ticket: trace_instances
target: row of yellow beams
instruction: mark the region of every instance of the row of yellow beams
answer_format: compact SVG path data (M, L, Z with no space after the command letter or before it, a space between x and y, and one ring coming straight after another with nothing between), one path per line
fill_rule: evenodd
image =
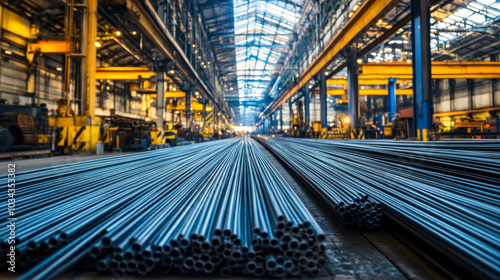
M325 49L312 63L304 72L300 77L299 82L292 88L287 91L265 112L265 117L267 117L286 101L301 89L308 84L313 77L319 74L330 64L335 60L344 48L349 46L354 41L358 35L363 33L396 5L401 1L399 0L367 0L362 5L346 24L329 43Z
M495 79L500 78L500 62L432 62L432 78L435 79ZM386 63L372 63L360 64L360 71L359 80L372 80L376 79L381 80L386 80L390 78L408 79L412 79L413 75L412 63L390 62Z
M385 79L372 79L368 80L360 78L358 82L359 85L387 85L389 80ZM346 78L329 78L331 79L327 80L327 85L342 85L346 87L348 83ZM412 80L410 79L398 79L397 84L412 82Z
M388 95L388 89L360 89L359 91L359 95ZM328 89L327 91L327 95L342 95L347 94L346 90L342 89ZM396 89L396 95L412 95L413 93L413 89ZM319 90L317 90L313 92L316 94L319 94Z

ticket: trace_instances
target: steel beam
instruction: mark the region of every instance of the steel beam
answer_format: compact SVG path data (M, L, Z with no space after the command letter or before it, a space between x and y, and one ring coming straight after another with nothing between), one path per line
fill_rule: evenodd
M431 88L431 59L430 36L430 1L411 0L411 14L412 22L411 27L412 47L413 57L412 55L413 67L413 85L414 93L413 97L414 127L418 140L429 141L429 133L432 126L432 120L431 107L432 103Z
M28 53L36 53L36 52L45 54L66 53L67 49L67 42L63 40L57 41L59 40L48 40L44 41L39 41L35 43L28 43Z
M139 76L144 79L149 79L157 74L153 71L149 70L149 68L145 67L97 67L96 70L96 74L95 78L98 80L106 79L113 80L138 80Z
M283 106L280 106L279 113L280 118L279 122L280 124L280 130L283 130Z
M87 11L86 13L88 25L87 24L86 43L87 49L86 56L86 91L84 96L85 104L85 115L92 117L95 117L96 95L96 59L97 53L95 44L97 35L97 14L98 0L87 0Z
M378 19L382 17L402 0L366 0L349 20L342 30L336 34L321 53L304 72L300 77L298 83L280 95L273 103L268 106L264 112L263 119L277 109L282 104L302 88L315 76L322 72L330 64L335 60L343 49L351 44L359 35L364 33L369 28L375 24Z
M165 94L167 86L166 83L165 76L166 78L166 73L161 71L159 71L156 76L156 89L157 94L156 95L157 100L156 104L157 120L157 128L163 131L164 127L165 111Z
M353 48L347 52L347 64L348 96L349 105L348 106L348 115L350 119L349 125L351 129L356 129L358 125L359 109L359 94L358 75L359 70L358 65L356 61L356 52Z
M361 85L387 85L387 79L381 79L383 78L377 79L365 79L363 75L364 74L359 74L358 77L358 84ZM346 87L347 87L347 78L331 78L327 80L327 85L329 86L333 86L342 85ZM412 81L411 79L398 79L397 84L413 82Z
M327 127L327 92L326 77L324 73L325 72L320 72L319 77L320 75L319 83L320 81L319 89L320 87L320 119L322 129Z
M437 79L457 78L486 79L495 78L500 76L500 62L493 61L479 62L442 62L432 61L432 78ZM383 63L368 63L360 64L360 79L368 80L373 78L377 79L381 79L388 77L411 79L413 75L413 63L395 62L385 62Z
M360 96L383 96L388 95L388 89L378 88L376 89L359 89L358 91ZM332 96L341 96L346 94L346 90L344 89L328 89L327 91L327 95ZM396 89L395 91L396 95L413 95L413 89L409 88L407 89ZM315 91L314 90L314 94L319 94L319 90Z
M394 122L395 116L397 112L396 107L396 86L397 78L392 78L388 80L388 97L389 117L389 122L392 123Z
M308 130L310 126L310 94L309 87L306 87L303 89L304 93L304 110L305 126L306 130Z

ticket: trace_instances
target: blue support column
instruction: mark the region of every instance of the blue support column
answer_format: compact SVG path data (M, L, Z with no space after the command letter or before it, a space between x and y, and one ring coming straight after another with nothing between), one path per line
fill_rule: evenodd
M388 97L389 117L389 122L392 123L394 122L396 113L396 95L395 90L397 78L390 78L388 81Z
M283 130L283 106L280 106L279 113L279 124L280 130Z
M431 91L432 87L431 80L431 60L430 37L430 1L426 0L411 0L411 15L412 21L411 28L413 59L413 88L414 130L419 140L429 141L429 132L432 126L432 115L431 110L432 98Z
M307 86L303 88L304 94L304 115L305 127L306 131L309 130L310 126L310 94L309 87Z
M271 135L273 132L274 134L274 111L270 116L270 123L269 127Z
M348 90L348 113L350 121L350 126L351 130L357 128L359 115L359 88L358 81L359 67L356 59L357 55L355 49L349 49L347 52L347 68Z
M319 75L320 75L320 80L319 78L320 84L320 115L321 127L326 129L327 125L327 90L326 77L324 71L321 71Z

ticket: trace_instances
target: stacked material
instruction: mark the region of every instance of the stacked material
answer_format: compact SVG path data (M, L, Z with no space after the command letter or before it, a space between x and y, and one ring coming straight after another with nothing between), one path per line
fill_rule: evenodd
M17 229L16 243L19 265L31 268L22 279L51 279L72 268L94 268L101 271L136 273L143 275L160 272L207 273L219 273L224 276L240 273L264 277L283 277L287 275L318 274L320 266L325 261L322 231L293 191L250 138L244 137L83 162L20 173L16 175L16 202L19 206L16 214L22 222ZM3 240L2 255L5 255L7 240Z
M343 224L368 229L380 226L380 220L382 213L382 204L370 198L362 187L368 187L367 183L352 177L349 173L349 166L337 161L336 157L325 153L315 148L301 143L306 140L302 139L299 141L295 140L279 141L270 140L261 142L265 145L293 171L297 176L335 215Z
M334 141L310 139L276 139L263 142L292 169L309 182L313 190L327 203L337 203L332 192L368 195L371 199L382 203L385 215L392 219L450 257L480 279L500 277L500 141L446 141L426 143L407 141ZM317 177L324 177L325 181L318 181ZM297 168L301 158L302 169Z

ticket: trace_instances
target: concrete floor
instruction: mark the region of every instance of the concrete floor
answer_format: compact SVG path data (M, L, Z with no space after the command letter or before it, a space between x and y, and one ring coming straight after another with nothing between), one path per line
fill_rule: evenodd
M300 184L276 157L259 144L260 148L295 191L315 218L326 234L327 255L328 259L319 276L314 279L418 279L443 279L444 277L437 272L424 260L418 256L390 234L383 230L377 230L369 232L363 232L342 225L312 193L304 189ZM124 153L108 153L103 155L81 156L76 155L70 156L58 156L42 158L16 160L16 172L26 171L46 167L99 158L120 155ZM86 280L95 279L108 280L163 279L166 277L152 276L147 278L130 275L103 275L93 272L71 271L59 279ZM169 275L168 279L215 279L220 277L213 277L196 275L192 276L180 275ZM0 279L15 279L20 275L1 272ZM250 279L257 279L245 277L230 277L231 280ZM13 161L1 161L3 166ZM0 173L5 175L6 167Z
M16 163L16 173L26 171L43 168L78 162L108 157L116 156L133 153L134 152L118 153L114 153L108 152L101 155L90 155L86 153L61 156L40 157L31 159L27 158L15 159L8 159L0 160L0 166L3 166L0 170L0 175L7 174L7 165L12 163Z

